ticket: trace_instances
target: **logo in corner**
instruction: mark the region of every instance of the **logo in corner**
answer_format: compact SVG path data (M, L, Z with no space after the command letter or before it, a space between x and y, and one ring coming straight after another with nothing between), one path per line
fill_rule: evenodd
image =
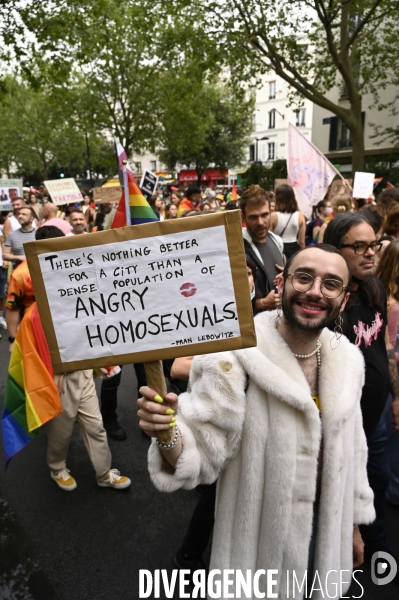
M383 551L379 551L372 554L371 565L371 576L373 583L380 586L385 585L393 581L397 573L398 567L396 561L389 553Z

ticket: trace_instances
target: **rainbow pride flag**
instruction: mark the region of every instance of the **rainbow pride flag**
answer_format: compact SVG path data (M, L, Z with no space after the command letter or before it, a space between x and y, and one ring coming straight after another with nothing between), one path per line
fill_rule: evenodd
M48 347L36 302L27 309L19 327L11 356L6 387L4 407L2 417L2 433L7 465L11 458L37 435L39 427L62 412L61 400L53 378L53 371Z
M134 225L158 221L158 219L156 215L141 192L134 180L133 175L130 170L127 169L127 173L129 193L130 221L130 225ZM113 229L126 226L127 225L125 197L124 190L113 220L111 228Z
M234 181L231 194L231 201L237 201L239 198L237 191L237 189L236 182Z

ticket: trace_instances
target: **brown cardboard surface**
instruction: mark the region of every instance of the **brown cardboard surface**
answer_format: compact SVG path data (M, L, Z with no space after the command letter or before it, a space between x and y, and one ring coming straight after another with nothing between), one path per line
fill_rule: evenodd
M250 297L248 291L248 283L241 225L241 211L226 211L226 212L172 220L122 228L83 235L31 242L24 245L27 260L35 291L36 299L49 347L54 370L57 373L67 372L97 367L150 361L250 347L256 345L256 339ZM62 362L59 351L45 287L38 257L42 253L92 247L127 240L136 240L154 236L197 230L221 225L225 227L233 284L240 330L240 337L216 340L136 353L122 354L99 358L67 362ZM71 327L76 326L70 315L65 315L65 319L71 319Z
M109 203L115 202L119 202L121 198L122 192L122 186L116 186L114 187L101 187L93 188L93 198L94 202Z

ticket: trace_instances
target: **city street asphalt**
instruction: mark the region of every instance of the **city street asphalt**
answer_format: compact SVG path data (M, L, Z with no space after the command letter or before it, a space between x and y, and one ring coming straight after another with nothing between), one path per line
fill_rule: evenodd
M7 470L0 469L0 600L135 600L139 598L139 570L173 569L173 557L182 541L198 496L196 491L179 491L172 494L159 493L153 486L148 475L146 457L150 441L139 431L136 413L137 386L133 366L124 368L118 396L119 420L128 433L128 438L124 442L109 440L114 466L132 479L132 487L123 491L99 488L77 426L74 432L68 457L68 467L77 481L77 489L69 493L61 491L51 479L46 464L46 435L44 429L32 443L13 458ZM399 585L394 583L379 587L371 582L369 566L364 565L356 576L363 588L354 584L345 597L361 597L365 600L397 600L399 596ZM387 507L387 523L389 542L393 551L399 556L399 510ZM2 409L8 364L8 351L7 332L3 330L0 342L0 404ZM209 563L210 544L204 558ZM98 390L101 382L97 381Z

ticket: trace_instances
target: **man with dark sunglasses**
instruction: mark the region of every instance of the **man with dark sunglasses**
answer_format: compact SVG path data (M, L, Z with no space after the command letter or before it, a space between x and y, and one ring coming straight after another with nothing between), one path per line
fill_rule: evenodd
M388 551L385 526L385 494L389 481L388 433L384 411L390 391L393 399L392 407L393 429L399 434L399 383L394 352L387 335L387 296L383 285L373 274L375 255L382 245L377 240L372 221L365 211L360 213L346 213L338 215L329 225L324 236L324 241L340 249L348 264L352 277L349 299L342 314L343 320L343 333L362 351L365 361L365 381L361 401L364 428L368 444L368 476L370 485L373 490L376 519L371 525L361 527L362 536L365 543L365 556L369 558L377 551Z

